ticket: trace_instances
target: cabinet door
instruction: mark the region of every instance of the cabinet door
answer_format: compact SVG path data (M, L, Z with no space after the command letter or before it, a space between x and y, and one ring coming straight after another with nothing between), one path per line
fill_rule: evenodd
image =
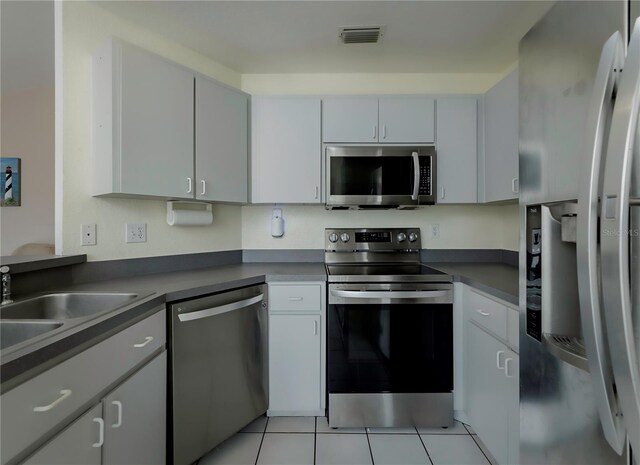
M104 440L104 425L102 421L102 404L98 404L79 418L68 427L23 462L23 465L101 465L102 444Z
M227 202L247 203L248 191L248 99L245 94L225 87L205 78L196 77L195 94L196 130L195 134L196 154L196 199Z
M120 175L121 193L182 198L193 198L193 189L188 189L193 182L194 167L193 162L194 151L193 138L194 127L193 94L194 77L190 72L134 47L123 45L120 64L121 68L120 123L121 138L120 145Z
M437 203L477 203L477 99L473 97L450 97L438 99L437 104L437 135L436 139L437 159L437 177L436 181L437 193Z
M519 355L509 350L506 357L512 359L507 365L505 374L508 376L508 397L507 395L508 403L508 460L508 464L519 464L520 422L519 397Z
M166 395L167 377L166 373L167 363L166 350L132 376L106 397L103 402L104 406L105 432L104 465L122 465L131 464L162 465L166 463Z
M379 126L380 130L379 141L383 143L434 143L435 127L434 99L423 96L389 96L379 98Z
M519 131L518 96L518 71L514 70L485 94L484 102L485 146L484 175L484 201L488 202L518 198L518 184Z
M322 321L320 315L313 315L271 314L269 318L269 410L298 412L315 411L321 408L321 342L320 338Z
M469 380L467 387L467 412L472 426L499 464L508 464L508 407L509 401L507 379L503 370L498 367L498 362L503 366L507 352L507 348L497 340L472 323L467 323L467 371L465 379Z
M378 99L374 97L331 97L322 100L322 141L330 143L373 143L379 141L378 130Z
M258 97L252 99L252 203L320 203L321 155L321 115L320 98L280 98Z

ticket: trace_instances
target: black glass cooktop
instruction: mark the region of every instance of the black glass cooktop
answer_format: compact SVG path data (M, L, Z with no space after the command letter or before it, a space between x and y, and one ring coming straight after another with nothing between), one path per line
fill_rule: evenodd
M332 264L327 266L329 281L337 282L348 281L368 281L373 280L378 281L382 280L397 281L420 281L424 280L429 281L450 281L450 276L445 273L425 265L417 264L383 264L377 265L373 264L359 265L358 264L338 265Z

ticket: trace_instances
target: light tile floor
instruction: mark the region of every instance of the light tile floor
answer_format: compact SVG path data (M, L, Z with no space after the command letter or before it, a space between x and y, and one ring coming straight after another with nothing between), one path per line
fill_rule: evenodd
M495 461L490 456L470 426L457 422L450 428L349 428L329 429L326 417L260 417L237 434L221 444L200 460L197 465L397 465L494 465Z

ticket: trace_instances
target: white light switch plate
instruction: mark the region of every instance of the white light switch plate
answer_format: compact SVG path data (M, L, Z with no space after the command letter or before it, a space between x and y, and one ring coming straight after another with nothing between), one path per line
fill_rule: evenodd
M146 242L146 223L126 223L126 235L125 239L126 243L139 243Z
M95 246L97 242L96 237L96 224L81 224L81 246Z

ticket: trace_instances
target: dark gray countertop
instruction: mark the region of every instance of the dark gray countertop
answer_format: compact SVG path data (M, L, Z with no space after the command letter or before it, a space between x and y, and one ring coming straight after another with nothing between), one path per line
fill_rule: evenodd
M268 282L287 281L326 281L325 263L244 263L185 271L149 274L133 277L67 286L56 291L97 291L134 292L148 296L128 306L105 314L51 337L17 350L8 349L2 352L0 376L3 392L15 385L93 345L127 326L151 315L167 302L173 302L246 286ZM518 269L507 265L492 263L428 263L428 265L453 276L455 280L468 284L482 291L513 304L518 305Z
M427 265L453 276L455 281L462 282L495 297L503 300L515 306L519 306L519 283L518 279L519 271L517 267L496 263L428 263Z
M45 255L23 256L0 256L0 265L6 265L10 267L10 273L21 273L71 265L82 263L86 261L86 255Z

